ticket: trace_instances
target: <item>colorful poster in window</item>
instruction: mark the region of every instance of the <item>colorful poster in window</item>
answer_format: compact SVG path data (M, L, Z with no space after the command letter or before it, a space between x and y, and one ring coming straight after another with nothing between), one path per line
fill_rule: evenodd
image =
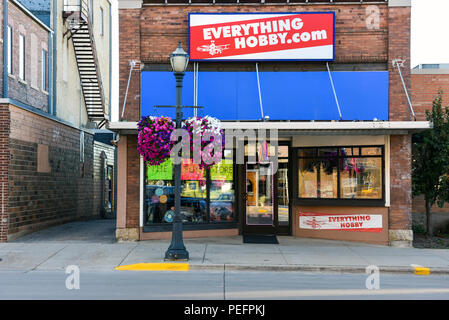
M184 159L182 160L181 161L181 180L204 180L204 170L200 168L198 164L194 164L191 159Z
M172 170L173 166L172 164L172 160L169 158L168 160L161 164L156 166L147 166L147 180L172 180Z
M308 213L300 213L299 218L299 229L324 230L356 231L359 232L382 232L382 214L354 214L348 215L342 214Z
M211 179L211 180L232 181L233 181L233 163L228 161L223 160L219 163L215 165L210 169Z

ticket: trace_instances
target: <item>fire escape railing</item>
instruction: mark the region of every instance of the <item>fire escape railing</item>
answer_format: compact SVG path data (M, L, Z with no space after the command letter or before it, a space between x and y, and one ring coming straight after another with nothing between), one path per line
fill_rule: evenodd
M91 23L89 6L87 0L65 0L64 5L63 17L68 21L68 30L64 35L70 34L68 39L72 39L74 47L81 83L84 99L88 115L90 120L97 123L99 128L103 126L106 120L106 113L105 98L102 81L96 49L94 36Z

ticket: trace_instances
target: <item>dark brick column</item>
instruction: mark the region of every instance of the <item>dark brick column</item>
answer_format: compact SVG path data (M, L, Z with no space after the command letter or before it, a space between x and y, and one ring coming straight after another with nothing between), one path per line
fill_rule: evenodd
M401 70L409 95L411 92L410 57L410 36L411 32L410 28L411 8L407 1L391 1L389 4L388 19L388 50L389 86L389 121L409 121L413 119L397 66L393 66L393 60L399 59L405 61ZM391 136L390 143L390 196L389 237L390 245L400 245L411 246L413 240L411 210L412 203L411 190L411 135L402 135L400 136Z
M137 0L135 1L127 1L119 0L119 25L120 33L119 38L120 44L119 48L120 66L120 94L119 119L127 121L139 121L141 116L141 74L140 69L134 68L132 72L131 80L129 84L126 106L123 118L121 118L131 67L130 62L134 60L140 67L141 55L141 18L142 2ZM121 187L118 189L126 195L125 204L119 205L116 234L117 239L122 240L139 240L140 228L139 229L140 187L140 164L136 146L137 140L137 136L128 136L125 143L119 144L118 153L123 156L118 158L118 166L122 173L119 173L117 182Z
M140 197L140 158L137 152L137 135L130 135L127 139L127 189L126 220L126 228L138 228L140 219L139 220Z
M135 60L140 62L141 58L140 42L141 36L140 23L141 9L119 9L119 16L120 40L119 58L120 60L120 95L119 116L121 117L130 71L130 61ZM125 111L123 119L130 121L136 121L140 120L140 92L141 88L140 77L140 70L133 69L132 75L127 98Z

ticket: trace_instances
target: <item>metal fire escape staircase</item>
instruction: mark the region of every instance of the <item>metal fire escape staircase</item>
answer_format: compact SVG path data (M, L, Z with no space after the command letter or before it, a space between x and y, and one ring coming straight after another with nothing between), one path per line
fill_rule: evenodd
M69 35L68 40L72 39L75 52L82 90L89 120L97 124L97 128L103 127L107 120L104 91L98 61L95 43L87 0L66 0L64 6L63 17L67 26L67 30L63 36Z

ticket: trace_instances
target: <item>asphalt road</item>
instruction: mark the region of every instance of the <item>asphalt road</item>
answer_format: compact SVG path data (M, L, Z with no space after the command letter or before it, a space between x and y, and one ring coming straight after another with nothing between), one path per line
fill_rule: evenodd
M109 300L113 299L136 300L144 299L183 300L229 300L236 299L240 300L305 299L343 299L422 300L449 299L449 275L437 275L419 276L411 274L379 274L379 289L367 290L366 285L367 274L338 274L291 272L242 272L238 271L216 272L205 271L165 272L107 271L101 272L79 271L79 289L67 289L66 284L68 276L72 280L75 273L67 274L63 271L31 271L27 272L9 271L0 271L0 300L14 299L38 300L94 299ZM72 287L76 282L68 281Z

